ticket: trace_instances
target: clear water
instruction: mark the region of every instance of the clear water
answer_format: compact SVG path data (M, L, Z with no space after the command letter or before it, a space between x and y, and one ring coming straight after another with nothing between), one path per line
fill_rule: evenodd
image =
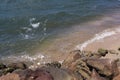
M30 54L31 50L34 50L35 47L42 44L46 39L47 38L49 39L53 34L60 33L60 30L64 28L70 29L70 25L74 25L76 24L85 22L90 21L95 18L103 15L104 14L109 13L117 9L119 10L120 8L120 1L118 0L0 0L0 56L18 55L24 53Z

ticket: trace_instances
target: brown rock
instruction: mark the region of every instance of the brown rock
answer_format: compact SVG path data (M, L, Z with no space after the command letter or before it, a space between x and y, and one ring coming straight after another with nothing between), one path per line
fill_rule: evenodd
M115 54L118 55L119 53L117 51L113 50L109 50L110 55L111 54Z
M114 76L118 74L119 73L117 65L117 63L114 59L114 61L110 59L100 59L95 58L91 59L88 59L87 61L87 65L88 65L98 70L100 74L102 74L108 76Z
M59 62L55 61L55 62L44 64L49 67L60 68L61 66L61 64Z
M97 73L95 69L93 69L90 80L106 80L106 79L102 77Z
M49 73L53 76L54 80L83 80L81 76L69 70L57 68L51 67L46 67L48 68L44 67L43 69L44 69L49 72L51 72Z
M76 69L74 71L78 72L84 79L90 79L90 76L91 72L85 62L80 59L78 59L75 64L77 65L73 67Z
M81 54L80 56L81 51L80 50L76 50L71 52L70 53L66 59L64 61L62 65L63 68L68 68L72 65L70 64L74 62L78 59L81 58Z
M30 78L33 72L32 70L28 69L25 70L20 72L16 72L19 74L20 78L20 80L31 80L28 78Z
M104 55L108 54L108 50L107 50L100 48L99 50L98 48L98 53L102 56L106 56Z
M7 68L5 67L7 66L2 63L0 63L0 69L2 69Z
M0 80L20 80L20 79L19 75L14 73L11 73L0 77Z
M17 69L26 69L27 67L27 65L25 63L21 62L15 62L17 63L12 63L7 66L7 67Z
M113 78L113 80L120 80L120 73L119 75Z
M118 51L120 51L120 48L118 48Z
M40 69L36 69L32 74L31 76L33 79L34 80L54 80L51 74L47 71Z

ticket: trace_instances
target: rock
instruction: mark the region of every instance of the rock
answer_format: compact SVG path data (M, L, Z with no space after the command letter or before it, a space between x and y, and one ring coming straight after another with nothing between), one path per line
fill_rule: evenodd
M78 59L81 58L81 54L80 56L81 51L80 50L76 50L71 52L70 53L66 59L64 61L62 65L63 68L69 68L73 62L74 62Z
M49 67L45 68L47 67L43 67L43 69L49 72L51 72L49 73L53 76L54 80L83 80L83 78L79 75L78 74L73 72L70 70L58 68Z
M42 69L37 69L34 71L33 71L29 69L25 70L23 72L19 73L20 77L20 80L54 80L51 74L48 72Z
M102 56L106 56L104 55L108 54L108 50L107 50L100 48L99 50L98 48L98 53Z
M120 53L118 53L114 50L109 50L109 53L118 55Z
M20 79L19 75L14 73L11 73L0 77L0 80L20 80Z
M84 79L90 79L90 76L91 72L85 62L79 59L75 62L77 63L73 63L76 65L74 66L75 70L74 71L79 73Z
M103 53L99 53L88 51L84 51L83 54L85 58L101 58L101 57L106 55L107 54L106 52L103 56Z
M97 73L95 69L93 69L90 80L106 80L106 79L102 77Z
M112 79L114 80L120 80L120 74L118 75L117 76Z
M7 67L17 69L26 69L27 67L27 65L25 63L21 62L15 62L17 63L12 63L7 66Z
M32 74L30 78L32 78L34 80L54 80L51 74L48 72L44 70L40 69L36 69Z
M19 74L23 72L25 70L17 69L12 72L13 73Z
M7 66L2 63L0 63L0 69L2 69L7 68L5 67Z
M11 73L16 69L12 68L6 68L2 70L2 71L4 75L8 73Z
M114 61L110 59L102 59L95 58L91 59L88 59L87 61L87 65L92 67L99 71L99 73L104 75L107 76L114 76L118 74L119 72L117 65L117 63L114 59Z
M118 48L118 51L120 51L120 48Z
M30 80L28 79L32 76L30 75L35 71L33 71L30 69L26 69L24 70L19 73L16 74L19 74L20 78L20 80Z
M51 67L60 68L61 66L62 65L58 62L56 61L54 62L45 64L46 66Z
M91 72L90 71L85 62L81 59L77 59L77 60L73 62L70 64L69 63L69 67L66 69L68 69L76 73L80 73L78 74L81 75L83 79L89 79L90 77Z

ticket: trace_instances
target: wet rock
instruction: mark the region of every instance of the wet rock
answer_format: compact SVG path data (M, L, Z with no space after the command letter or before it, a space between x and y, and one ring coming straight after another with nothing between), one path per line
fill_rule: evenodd
M90 80L106 80L106 79L102 77L97 73L95 69L93 69Z
M61 64L59 62L55 61L55 62L44 64L49 67L60 68L61 66Z
M117 65L117 62L115 60L107 59L100 59L95 58L91 59L88 59L87 61L87 65L88 65L94 68L99 71L99 73L104 75L107 76L114 76L118 74L119 72Z
M7 66L2 63L0 63L0 69L2 69L7 68L5 67Z
M27 65L25 63L21 62L15 62L17 63L12 63L7 66L7 67L17 69L26 69L27 67Z
M0 77L0 80L20 80L20 79L19 75L14 73L11 73Z
M80 56L81 51L80 50L76 50L71 52L70 53L66 59L64 61L62 65L63 68L69 68L73 62L74 62L78 59L81 58L81 54Z
M104 55L108 54L108 50L107 50L100 48L99 50L98 48L98 53L102 56L106 56Z
M112 79L114 80L120 80L120 74L118 75L117 76Z

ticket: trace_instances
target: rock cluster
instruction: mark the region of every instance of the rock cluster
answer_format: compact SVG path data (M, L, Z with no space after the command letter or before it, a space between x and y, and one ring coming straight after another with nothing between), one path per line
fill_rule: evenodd
M101 49L97 50L99 51L95 53L88 51L83 51L77 50L70 52L70 53L66 59L64 60L62 64L56 61L57 62L48 63L43 66L33 70L28 68L26 64L22 62L13 63L8 65L0 64L0 80L120 80L120 69L118 63L119 63L119 59L114 59L106 58L107 53L108 54L120 55L117 51L117 53L113 50L106 50L101 48Z

